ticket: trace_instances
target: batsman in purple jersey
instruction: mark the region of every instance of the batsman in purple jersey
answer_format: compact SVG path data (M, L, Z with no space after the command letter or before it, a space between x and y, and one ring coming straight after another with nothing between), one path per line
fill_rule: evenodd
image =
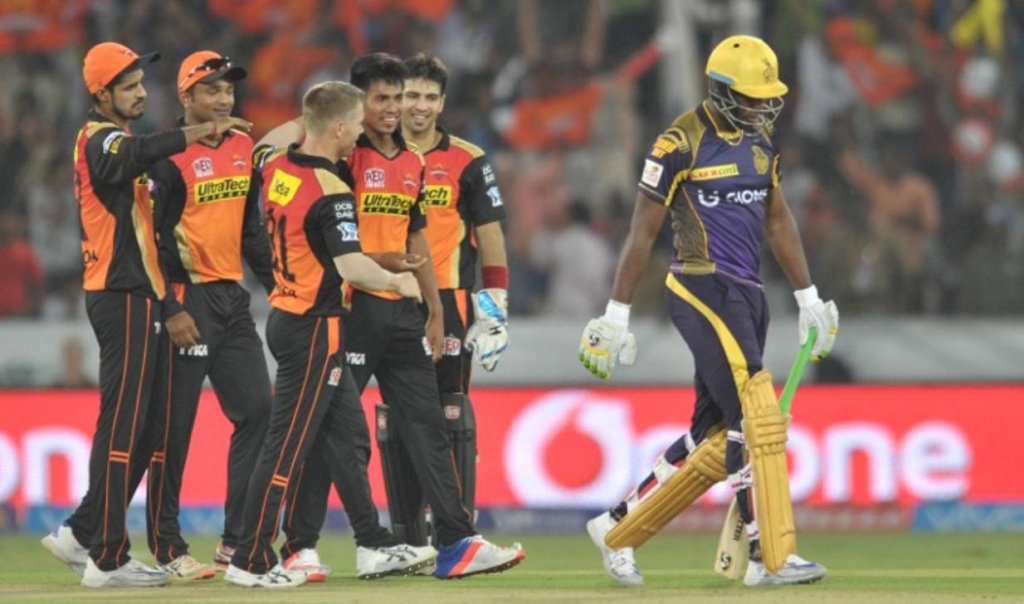
M773 479L785 472L785 420L776 406L770 376L761 370L769 316L759 274L761 249L765 238L794 288L800 312L800 341L805 341L812 326L821 334L812 352L817 359L826 356L834 343L839 317L834 304L822 302L810 278L797 227L781 191L780 152L772 131L787 88L778 78L776 54L760 38L734 35L717 46L708 59L709 96L700 106L679 116L655 141L644 162L630 232L621 255L606 314L589 322L580 341L579 360L595 375L608 380L617 361L632 365L638 348L628 328L629 306L656 236L667 215L671 217L674 253L666 284L670 318L694 355L696 399L690 430L669 447L628 498L588 523L588 532L602 552L606 571L620 585L641 585L644 581L633 559L633 549L716 482L727 478L734 490L752 548L745 582L749 585L797 583L821 579L827 570L796 555L787 482ZM762 439L781 437L781 445L760 456L745 432ZM751 488L755 484L771 497L755 506ZM765 531L766 558L762 564L760 522ZM765 482L758 473L773 477Z

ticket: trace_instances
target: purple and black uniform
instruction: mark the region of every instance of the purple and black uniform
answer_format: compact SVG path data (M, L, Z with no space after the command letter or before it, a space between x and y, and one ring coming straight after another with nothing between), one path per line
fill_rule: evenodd
M696 368L695 385L697 396L689 433L668 448L664 457L672 464L682 461L695 444L699 444L715 424L723 424L729 432L726 466L730 474L738 473L745 464L742 441L740 395L750 377L761 369L769 315L759 276L760 257L770 193L780 182L779 149L766 135L746 136L721 129L705 104L680 116L657 139L646 158L639 187L652 203L664 203L671 212L674 254L666 285L671 319L693 354Z

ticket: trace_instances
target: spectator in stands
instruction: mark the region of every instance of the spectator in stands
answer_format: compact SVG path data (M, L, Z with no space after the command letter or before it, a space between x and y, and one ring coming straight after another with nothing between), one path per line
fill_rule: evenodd
M3 268L0 272L0 317L21 316L36 316L40 311L44 281L44 275L38 259L25 237L25 220L20 214L10 211L0 212L0 256L3 260Z
M97 383L90 372L85 370L84 361L85 351L81 342L77 337L71 336L64 340L62 348L62 367L60 373L51 388L74 389L97 388Z

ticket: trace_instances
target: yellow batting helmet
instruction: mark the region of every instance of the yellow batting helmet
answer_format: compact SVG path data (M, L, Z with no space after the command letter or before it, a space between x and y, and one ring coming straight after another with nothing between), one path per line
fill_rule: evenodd
M745 35L729 36L716 46L709 56L706 67L706 74L709 78L709 93L712 101L734 127L748 131L770 130L783 105L782 98L788 91L788 87L779 80L778 60L774 51L761 38ZM732 93L736 93L756 102L745 102Z
M713 79L724 83L736 92L755 99L764 99L784 96L788 91L788 87L778 78L778 61L775 53L767 43L757 37L745 35L735 35L727 38L717 45L710 55L706 67L706 75Z

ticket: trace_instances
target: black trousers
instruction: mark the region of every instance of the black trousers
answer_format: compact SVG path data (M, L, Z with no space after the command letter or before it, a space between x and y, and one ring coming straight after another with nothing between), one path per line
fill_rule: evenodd
M462 504L460 489L438 391L435 368L424 347L425 330L422 314L412 299L386 300L357 290L353 294L351 312L345 317L346 333L346 368L350 369L361 393L372 375L376 377L383 399L391 408L392 426L410 451L415 471L432 512L439 544L445 546L475 533L469 513ZM326 515L329 491L328 468L310 459L294 492L289 499L290 510L283 528L287 537L286 550L292 551L315 546Z
M445 340L445 351L442 357L435 365L436 377L440 393L456 393L469 394L472 365L472 353L465 348L464 344L467 330L474 320L474 310L470 291L465 289L444 289L439 292L443 307L443 316Z
M178 518L182 479L204 380L209 376L223 412L234 426L229 448L227 473L228 485L225 503L225 523L222 541L228 547L237 547L241 535L246 489L266 433L271 407L271 386L262 344L249 308L250 294L235 281L203 284L178 285L179 297L200 331L200 345L185 349L170 347L167 371L168 380L160 395L158 423L164 426L148 468L147 527L149 546L158 562L164 564L188 552L188 543L183 539Z
M155 385L161 381L158 372L163 363L160 357L167 352L163 344L160 303L143 295L126 292L102 291L86 293L87 313L100 347L100 410L90 456L89 490L68 521L77 540L89 546L90 556L100 570L109 571L124 565L129 559L130 544L126 526L127 509L138 481L133 479L135 468L145 467L152 449L144 438L151 412Z
M278 364L278 369L268 431L250 480L246 498L241 540L232 559L232 565L261 575L278 562L272 546L278 531L282 503L307 459L319 460L330 469L327 479L343 485L357 484L358 488L342 493L353 502L368 506L376 520L376 510L372 505L366 468L357 451L358 446L347 432L366 432L364 446L367 450L368 434L351 371L343 370L341 359L342 337L340 317L305 317L273 309L267 323L267 342ZM376 523L378 532L387 535L386 531Z

